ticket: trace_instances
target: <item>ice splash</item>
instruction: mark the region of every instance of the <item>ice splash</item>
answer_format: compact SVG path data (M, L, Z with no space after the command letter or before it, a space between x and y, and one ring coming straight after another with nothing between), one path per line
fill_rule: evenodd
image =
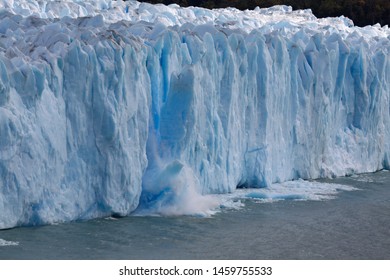
M19 244L19 242L9 241L3 240L5 239L0 239L0 247L5 246L18 246Z
M219 206L219 201L216 197L209 195L202 195L199 181L190 169L178 160L171 161L173 162L163 164L161 162L147 171L143 180L143 190L141 195L140 204L135 215L160 215L165 216L188 215L192 215L209 216L215 213L215 209Z
M265 188L239 188L230 193L224 194L201 195L196 189L194 184L189 184L191 176L188 176L188 169L180 175L172 176L176 178L166 181L171 182L170 187L161 188L159 192L143 194L141 206L134 215L159 215L164 216L191 215L205 217L210 217L222 211L231 210L241 210L244 206L244 200L254 200L259 203L270 203L280 201L292 200L299 201L319 201L335 199L340 192L349 191L356 191L360 189L347 185L301 180L291 181L275 184ZM156 182L164 186L159 179L166 178L167 174L173 175L172 170L176 170L184 168L177 162L169 165L166 168L157 178Z

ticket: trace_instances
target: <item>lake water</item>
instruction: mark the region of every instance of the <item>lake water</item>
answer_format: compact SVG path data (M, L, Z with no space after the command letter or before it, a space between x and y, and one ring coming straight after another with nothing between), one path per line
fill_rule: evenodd
M354 190L348 189L330 192L328 198L312 196L311 199L303 199L302 192L298 191L286 195L273 197L247 190L226 196L241 207L227 207L210 217L181 216L171 217L133 216L120 219L100 219L89 221L37 227L18 228L0 231L0 259L390 259L390 172L383 172L319 181L327 183L353 186Z

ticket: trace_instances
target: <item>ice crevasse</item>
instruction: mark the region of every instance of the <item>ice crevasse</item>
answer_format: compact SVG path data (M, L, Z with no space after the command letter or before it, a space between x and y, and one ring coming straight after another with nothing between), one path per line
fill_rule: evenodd
M153 5L131 1L6 1L0 2L0 228L51 223L115 215L127 215L138 209L152 209L175 213L179 206L185 215L208 201L203 195L232 192L237 186L266 187L273 183L297 179L311 179L390 169L390 29L386 26L356 27L345 17L318 19L309 10L295 11L285 6L242 11L231 8L213 10L191 7Z

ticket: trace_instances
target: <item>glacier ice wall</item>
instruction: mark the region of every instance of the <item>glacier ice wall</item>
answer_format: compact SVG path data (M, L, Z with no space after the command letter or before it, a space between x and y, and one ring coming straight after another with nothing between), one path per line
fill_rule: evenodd
M271 184L300 178L308 179L374 171L390 167L390 32L387 26L354 27L351 21L345 18L316 19L309 11L294 11L284 6L241 12L235 9L213 10L102 0L94 4L90 1L2 1L0 8L0 228L58 222L112 215L126 215L138 208L168 209L174 213L176 205L201 207L203 194L232 192L237 186L265 187Z
M0 152L0 214L0 227L7 227L19 224L38 224L63 220L85 219L112 213L126 214L135 209L138 204L142 184L141 179L147 164L145 149L148 133L148 110L150 102L150 81L146 67L147 52L136 39L119 44L109 38L114 34L108 31L97 35L102 18L85 19L77 23L87 25L81 34L71 33L65 21L60 23L34 18L24 18L4 12L1 20L14 22L19 30L6 30L13 35L1 40L3 51L0 57L1 67ZM23 37L16 37L19 31ZM72 20L72 25L78 24Z

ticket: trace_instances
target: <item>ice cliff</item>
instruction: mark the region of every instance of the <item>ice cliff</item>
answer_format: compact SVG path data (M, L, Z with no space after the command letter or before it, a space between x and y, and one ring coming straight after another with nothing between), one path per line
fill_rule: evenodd
M19 1L7 0L0 3L0 228L58 222L114 215L127 215L137 209L165 209L174 213L179 206L184 214L208 204L205 194L232 192L238 186L265 187L271 184L300 178L307 179L344 175L390 168L390 29L379 25L357 28L346 17L318 19L308 10L296 11L284 6L242 12L235 9L211 10L116 1Z

